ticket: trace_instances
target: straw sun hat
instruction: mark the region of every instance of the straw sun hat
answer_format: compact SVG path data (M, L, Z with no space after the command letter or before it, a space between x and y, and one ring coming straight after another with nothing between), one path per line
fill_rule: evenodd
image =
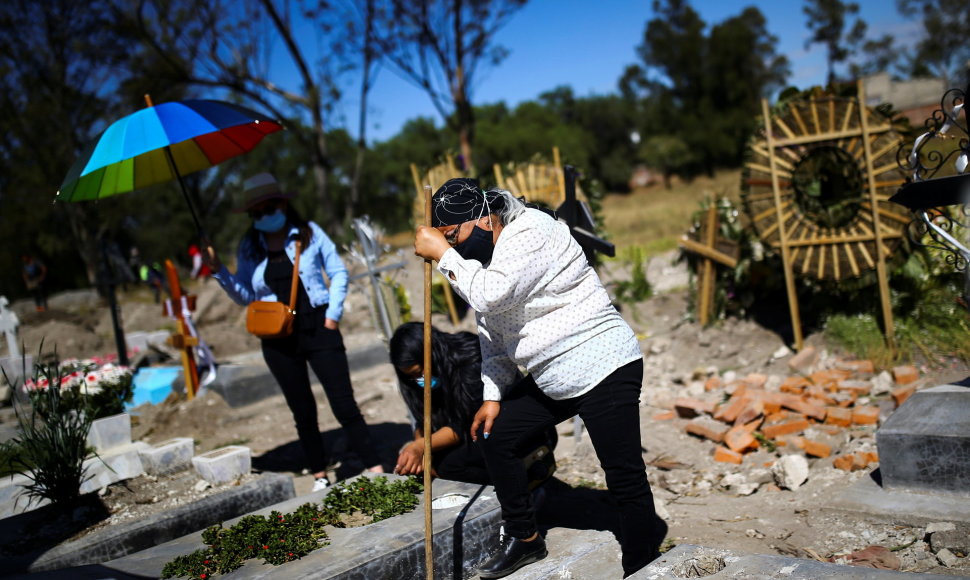
M275 178L271 173L261 173L245 179L244 186L244 200L243 205L233 210L235 213L243 213L258 204L271 199L290 199L295 197L295 193L289 192L283 192Z

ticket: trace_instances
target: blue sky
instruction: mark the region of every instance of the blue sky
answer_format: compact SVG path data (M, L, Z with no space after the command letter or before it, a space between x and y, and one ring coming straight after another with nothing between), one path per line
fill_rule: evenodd
M505 101L510 107L561 85L570 85L578 97L616 93L617 82L626 66L637 62L636 47L641 41L646 22L653 17L650 0L532 0L498 33L497 42L510 50L510 55L500 64L479 75L472 99L476 105ZM824 48L816 44L806 50L804 44L809 35L799 0L694 0L691 4L709 26L739 13L745 6L756 5L766 17L769 30L779 39L778 51L788 57L791 64L790 84L803 87L824 83L826 73ZM440 127L441 119L423 92L384 69L380 73L370 98L368 140L384 140L396 134L407 120L420 116L432 117ZM919 23L906 21L896 12L894 0L857 0L871 37L892 33L898 42L911 43L920 33ZM348 84L345 101L337 111L343 120L335 120L356 134L358 106L356 86Z

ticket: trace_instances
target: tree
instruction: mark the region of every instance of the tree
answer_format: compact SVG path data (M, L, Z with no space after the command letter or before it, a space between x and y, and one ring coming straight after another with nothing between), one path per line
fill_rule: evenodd
M625 95L647 94L646 101L655 101L650 108L644 107L640 112L644 121L639 133L647 140L652 134L677 137L690 149L692 162L680 170L689 174L703 171L711 175L717 166L737 167L755 116L760 112L759 99L783 83L788 74L788 61L774 51L778 40L768 33L763 15L754 7L747 8L740 14L714 26L708 35L706 24L685 0L655 0L653 6L656 17L647 22L642 43L637 49L643 64L641 71L628 68L622 79Z
M877 39L868 39L862 44L861 51L862 57L855 62L850 63L850 74L855 78L859 78L890 70L896 68L900 68L901 63L907 54L906 50L896 44L893 36L888 33Z
M670 178L684 169L691 161L691 151L681 139L675 136L655 135L644 141L639 153L644 162L649 166L657 169L662 173L665 187L670 190L671 186Z
M0 107L5 112L0 117L0 245L7 249L0 257L0 266L9 273L19 271L19 252L26 251L40 252L51 267L50 282L55 285L72 285L85 278L93 284L98 261L98 237L120 217L111 207L98 208L88 204L52 203L60 183L91 134L122 108L123 96L115 87L126 80L122 71L129 56L130 36L111 19L110 2L98 0L83 4L69 0L10 0L0 4ZM0 292L16 295L24 291L13 274L0 281Z
M959 0L897 0L897 8L905 16L921 18L924 30L922 37L916 44L913 67L915 73L924 72L943 78L947 87L963 83L970 82L970 78L965 78L970 60L970 46L966 39L966 32L970 27L970 13L967 9L966 2Z
M457 134L465 167L474 167L472 156L475 138L475 119L471 93L477 77L483 67L497 65L507 54L507 49L492 44L495 34L528 0L387 0L379 10L375 34L382 58L398 74L424 91L448 126Z
M835 66L847 60L858 48L864 40L867 27L866 23L858 17L859 5L854 2L844 2L840 0L807 0L802 10L808 19L807 25L812 35L805 43L805 49L816 43L825 45L827 53L827 84L832 85L835 81ZM847 28L851 18L855 19L851 27Z
M310 26L319 39L327 38L332 29L331 14L327 3L296 2L279 4L274 0L249 0L245 2L227 2L223 0L141 0L127 15L147 47L168 65L166 76L170 81L190 86L227 89L237 98L245 97L283 121L295 131L298 139L308 153L306 157L319 206L319 217L331 231L338 235L343 231L342 215L331 192L328 174L332 169L327 144L327 117L338 96L336 63L322 57L311 67L311 56L302 35L298 38L295 25ZM280 65L272 60L272 49L275 43L283 45L286 62L295 70L298 86L285 87L274 72Z

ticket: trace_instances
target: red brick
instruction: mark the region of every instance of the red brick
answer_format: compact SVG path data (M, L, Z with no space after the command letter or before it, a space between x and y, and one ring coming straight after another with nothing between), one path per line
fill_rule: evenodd
M727 447L733 451L740 453L756 450L759 446L757 440L749 432L745 430L743 425L739 425L728 430L724 437L724 442Z
M674 400L674 410L680 417L687 418L691 418L705 413L709 414L713 413L715 407L714 403L708 402L693 398L687 397L680 397Z
M820 421L824 420L826 414L826 410L824 406L807 401L795 395L787 395L782 403L783 407L804 415L808 416Z
M836 362L836 368L860 374L874 374L875 372L874 363L870 360L864 359L862 360L849 360L851 361L840 360Z
M858 396L865 396L870 394L872 387L871 381L849 380L843 380L838 382L838 389L841 391L847 391L853 393Z
M802 448L805 452L808 455L821 458L827 457L831 455L832 447L824 443L805 438L803 438L803 444Z
M892 371L895 382L900 385L908 384L916 381L919 377L918 371L914 366L908 365L894 367Z
M868 465L870 463L868 453L855 453L853 459L852 466L852 470L858 470L865 469Z
M837 435L843 431L843 428L839 426L830 424L824 425L816 425L815 428L821 431L826 434L834 436Z
M734 421L735 425L741 425L750 423L763 415L764 411L764 403L759 399L751 399L748 403L742 410Z
M719 445L715 450L714 455L714 461L720 462L740 464L743 462L743 458L741 454Z
M832 395L832 397L836 402L839 407L847 408L853 406L858 397L854 392L848 391L840 391Z
M820 387L814 385L806 389L804 396L808 397L815 402L824 405L834 405L838 403L826 390Z
M705 391L712 391L718 389L722 387L722 382L720 377L715 376L711 377L705 381Z
M751 389L763 389L767 381L767 375L760 373L750 373L741 380Z
M806 417L796 415L778 423L762 425L762 433L769 438L774 438L782 435L796 433L803 431L809 427Z
M779 388L780 392L798 394L802 393L805 388L811 384L808 380L802 377L787 377L782 383Z
M723 441L725 435L730 427L719 422L707 416L704 416L693 419L685 425L685 432L719 443Z
M789 418L790 413L787 411L777 411L766 416L765 421L768 423L777 423L785 420Z
M671 411L659 413L653 416L653 419L656 420L661 421L673 419L677 416L675 412Z
M879 408L874 406L864 406L862 407L857 407L852 410L852 421L854 424L865 425L873 425L878 423L879 415Z
M840 380L847 379L851 374L847 371L836 369L827 369L825 370L817 371L811 374L810 378L813 383L824 388L834 388Z
M896 387L891 390L891 395L897 407L901 406L916 390L916 383L912 383Z
M852 410L846 408L836 407L828 407L825 423L842 427L847 427L852 425Z
M724 392L732 397L739 397L744 395L748 389L748 385L739 380L737 380L726 384L724 387Z
M759 418L745 424L741 425L742 428L749 433L754 433L760 426L764 420L763 418Z
M806 346L789 360L787 364L792 370L804 374L808 374L818 358L818 352L813 346Z
M854 454L847 454L838 456L833 459L833 467L843 470L848 471L853 471L853 467L855 460Z
M751 399L743 396L733 396L729 401L723 404L719 405L714 413L714 418L720 420L730 423L733 423L741 412L747 405Z
M862 452L866 459L867 463L878 463L879 461L878 453L873 451L866 452Z

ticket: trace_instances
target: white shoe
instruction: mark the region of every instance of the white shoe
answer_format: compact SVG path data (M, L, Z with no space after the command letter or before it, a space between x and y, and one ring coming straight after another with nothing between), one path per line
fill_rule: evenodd
M329 481L326 477L316 478L311 492L315 492L327 489L330 485Z

